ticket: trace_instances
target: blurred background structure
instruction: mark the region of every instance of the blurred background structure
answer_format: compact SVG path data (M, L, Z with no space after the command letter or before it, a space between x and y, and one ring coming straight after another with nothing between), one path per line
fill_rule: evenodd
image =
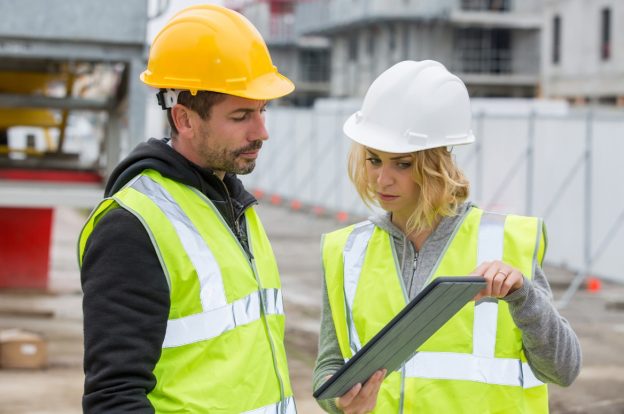
M297 90L292 98L271 109L268 118L273 141L263 155L271 161L260 163L257 173L244 178L259 193L311 207L313 211L331 212L341 219L368 214L345 175L348 144L342 137L341 124L357 107L371 82L385 69L402 60L439 60L466 83L473 99L474 127L479 142L474 146L455 149L458 160L473 183L473 200L487 209L543 216L549 225L551 245L548 257L550 263L573 270L577 275L560 304L564 305L588 275L624 281L619 246L624 245L624 193L613 191L624 178L624 173L615 168L623 148L624 116L624 54L624 28L616 23L624 21L624 4L618 1L552 0L389 0L240 0L226 3L249 17L268 40L272 52L277 51L275 63L298 84L308 86L311 78L328 82L328 88L315 90L317 99L312 101L309 89ZM316 62L308 59L311 38L319 45ZM326 47L321 49L321 38L327 40Z
M0 0L0 19L0 226L4 229L0 238L0 287L22 287L45 288L47 284L49 242L53 208L59 205L92 208L101 196L102 180L128 149L143 139L145 119L145 90L138 84L138 76L144 66L147 2L115 0L108 2L72 0L66 1L26 0L22 1Z
M549 236L548 267L558 303L579 332L586 354L586 366L574 391L554 390L553 412L623 412L624 359L614 356L624 343L624 261L621 252L624 241L624 170L620 168L624 145L624 3L620 0L225 0L208 2L222 4L245 14L264 36L276 66L297 85L296 92L272 104L266 116L270 136L253 174L241 178L262 204L284 279L284 294L289 316L289 355L301 413L319 412L308 391L317 334L321 276L317 249L320 233L369 215L347 179L346 160L349 144L341 132L343 121L356 110L370 83L384 70L402 60L438 59L466 83L472 98L476 144L452 150L472 183L471 198L483 208L545 217ZM0 328L21 327L44 333L49 342L49 374L0 370L0 412L80 412L81 364L81 323L79 275L75 255L75 240L87 213L102 197L104 183L115 165L141 140L169 135L165 113L156 105L155 92L139 82L151 40L166 21L185 7L205 0L0 0ZM48 394L35 394L50 401L39 404L23 386L43 391L53 374L57 379ZM611 288L600 293L601 283ZM587 289L606 296L592 296Z

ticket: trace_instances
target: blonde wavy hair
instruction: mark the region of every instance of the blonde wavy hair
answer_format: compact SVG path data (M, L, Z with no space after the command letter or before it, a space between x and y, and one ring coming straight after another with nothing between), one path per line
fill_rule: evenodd
M445 146L416 152L410 154L413 160L412 169L412 178L419 188L420 192L420 201L414 206L414 210L408 220L406 232L408 234L430 228L442 217L455 215L457 207L467 199L469 194L469 182L455 162L450 151ZM361 144L353 143L350 150L348 162L348 170L349 176L364 203L369 206L378 205L374 193L368 184L368 179L366 167L367 149Z

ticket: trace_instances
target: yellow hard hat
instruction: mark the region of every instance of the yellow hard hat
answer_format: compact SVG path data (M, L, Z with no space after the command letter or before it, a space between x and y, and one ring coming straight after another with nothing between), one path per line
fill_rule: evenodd
M273 64L267 47L262 37L255 27L242 15L232 10L216 5L195 5L187 8L176 14L156 36L151 46L147 68L141 75L141 80L146 84L155 88L188 90L194 95L199 91L213 91L258 100L270 100L286 95L294 90L294 85L289 79L279 73Z

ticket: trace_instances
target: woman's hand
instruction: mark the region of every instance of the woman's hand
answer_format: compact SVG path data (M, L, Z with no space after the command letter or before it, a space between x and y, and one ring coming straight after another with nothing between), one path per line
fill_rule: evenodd
M363 387L361 383L356 384L354 387L341 397L336 400L336 406L346 414L363 414L371 412L375 407L378 393L387 371L386 369L376 371L365 383Z
M522 287L524 282L524 277L520 271L500 261L494 261L483 263L476 268L471 275L476 276L483 276L487 283L486 287L475 296L474 300L478 300L484 297L489 297L502 298Z

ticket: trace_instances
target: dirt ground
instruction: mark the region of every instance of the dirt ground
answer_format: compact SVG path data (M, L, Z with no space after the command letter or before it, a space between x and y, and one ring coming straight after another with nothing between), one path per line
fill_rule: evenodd
M75 239L84 219L82 212L62 208L55 211L51 264L50 285L47 292L23 292L0 290L0 328L21 328L40 332L46 337L49 349L48 368L41 370L0 370L0 413L15 414L72 414L81 412L80 400L82 391L82 322L79 277L75 261ZM291 375L300 414L322 413L311 396L311 375L317 348L320 307L320 277L319 234L341 226L336 221L278 207L262 205L259 210L270 237L279 262L283 283L283 291L287 315L287 347ZM604 282L599 292L579 291L568 306L560 312L570 321L581 340L584 360L582 372L570 388L550 387L551 413L624 413L624 286ZM555 297L560 297L571 278L570 274L560 269L547 268L547 273L553 286Z

